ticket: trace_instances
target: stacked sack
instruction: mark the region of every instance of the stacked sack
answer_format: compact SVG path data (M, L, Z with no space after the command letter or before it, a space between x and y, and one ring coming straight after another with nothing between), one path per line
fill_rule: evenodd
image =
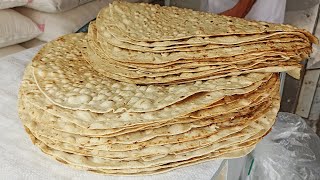
M44 43L55 39L63 35L75 32L95 18L100 10L111 2L111 0L30 0L1 0L0 5L0 34L1 32L0 41L0 57L12 54L24 50L25 48L29 48L44 44Z
M33 44L39 44L39 42L48 42L57 38L63 35L76 32L82 27L95 18L100 10L104 7L108 5L112 0L52 0L33 0L26 3L25 7L19 7L15 8L15 10L33 20L38 26L42 33L38 36L32 42L26 43L26 46L29 46Z
M317 43L317 39L308 32L286 25L280 25L258 22L170 7L162 7L155 5L114 2L111 6L102 10L95 21L90 25L88 34L69 34L49 43L40 50L26 70L19 94L19 114L32 141L45 153L64 163L77 168L107 174L121 175L150 174L168 171L176 168L214 159L224 159L240 157L250 152L261 139L269 132L276 117L280 105L278 72L289 71L293 76L299 77L300 62L311 53L311 43Z

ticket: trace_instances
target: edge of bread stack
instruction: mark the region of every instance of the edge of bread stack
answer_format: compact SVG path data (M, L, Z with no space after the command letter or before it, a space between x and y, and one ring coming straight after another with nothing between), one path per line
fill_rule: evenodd
M318 39L308 32L291 26L251 21L173 7L165 7L141 3L130 3L115 1L99 13L96 21L91 23L88 34L83 33L66 35L46 44L33 59L26 69L19 93L19 115L33 143L45 153L57 160L76 168L104 174L121 175L138 175L162 173L177 168L216 159L225 159L241 157L251 152L255 146L271 129L280 106L279 88L280 84L278 72L287 72L298 79L301 66L300 62L310 55L312 43L318 43Z

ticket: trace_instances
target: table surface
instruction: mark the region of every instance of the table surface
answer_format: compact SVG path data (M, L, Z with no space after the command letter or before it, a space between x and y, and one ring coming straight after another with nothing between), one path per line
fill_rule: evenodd
M24 70L27 64L31 62L32 58L41 47L36 47L0 59L0 115L0 130L1 134L0 139L0 151L1 155L0 162L0 172L1 178L8 179L61 179L100 179L117 180L126 179L133 180L161 179L206 180L210 180L219 168L222 160L211 161L191 166L180 168L176 170L161 174L149 176L133 176L129 177L111 176L106 176L73 169L54 160L40 151L37 147L34 146L25 132L17 112L17 96Z

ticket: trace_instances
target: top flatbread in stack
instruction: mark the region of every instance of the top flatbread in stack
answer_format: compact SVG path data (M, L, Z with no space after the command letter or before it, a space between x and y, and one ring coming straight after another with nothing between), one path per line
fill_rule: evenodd
M72 34L63 36L45 45L33 59L31 63L26 69L19 93L19 115L33 143L45 153L57 160L73 167L98 173L117 175L140 175L162 173L176 168L195 164L214 159L241 157L249 153L255 146L271 129L280 106L279 88L280 82L277 72L288 70L295 71L300 69L299 62L311 53L310 44L318 40L303 30L284 25L276 25L259 22L253 22L183 9L142 4L132 4L121 2L114 2L111 7L101 10L96 22L91 23L88 34ZM191 18L181 25L175 23L182 20L183 16ZM226 24L217 27L209 26L212 22ZM144 27L144 21L150 21ZM142 31L141 26L147 30ZM177 16L176 20L171 18Z
M223 16L173 7L162 7L154 5L140 3L134 4L122 2L115 2L110 6L105 8L99 13L96 22L91 23L83 52L91 66L104 75L113 79L134 84L176 84L201 80L213 79L252 72L277 72L290 71L294 77L299 78L300 62L307 57L311 50L311 43L317 43L317 39L308 32L288 25L268 24L270 23L248 21L241 19Z

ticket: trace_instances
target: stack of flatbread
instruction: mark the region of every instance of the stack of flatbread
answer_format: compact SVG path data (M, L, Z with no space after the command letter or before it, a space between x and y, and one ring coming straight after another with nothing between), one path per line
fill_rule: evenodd
M89 34L72 34L61 37L45 45L34 58L26 69L19 93L19 115L34 144L47 154L61 162L77 168L105 174L122 175L136 175L160 173L180 167L220 158L226 159L244 156L252 150L262 137L270 131L279 109L279 78L276 72L285 71L294 71L297 76L296 70L300 68L299 62L310 54L312 42L316 43L317 39L306 31L289 26L247 21L240 19L204 13L183 9L144 4L133 4L122 2L114 2L110 7L103 9L95 22L90 25Z
M262 22L247 21L242 19L212 14L173 7L164 7L147 4L135 4L116 2L100 12L96 20L89 28L87 50L86 56L90 65L105 76L124 82L140 84L169 84L184 83L199 80L204 80L236 75L253 72L270 72L289 71L294 77L299 78L300 61L304 60L311 52L311 42L316 43L317 39L308 32L288 25L273 24Z

